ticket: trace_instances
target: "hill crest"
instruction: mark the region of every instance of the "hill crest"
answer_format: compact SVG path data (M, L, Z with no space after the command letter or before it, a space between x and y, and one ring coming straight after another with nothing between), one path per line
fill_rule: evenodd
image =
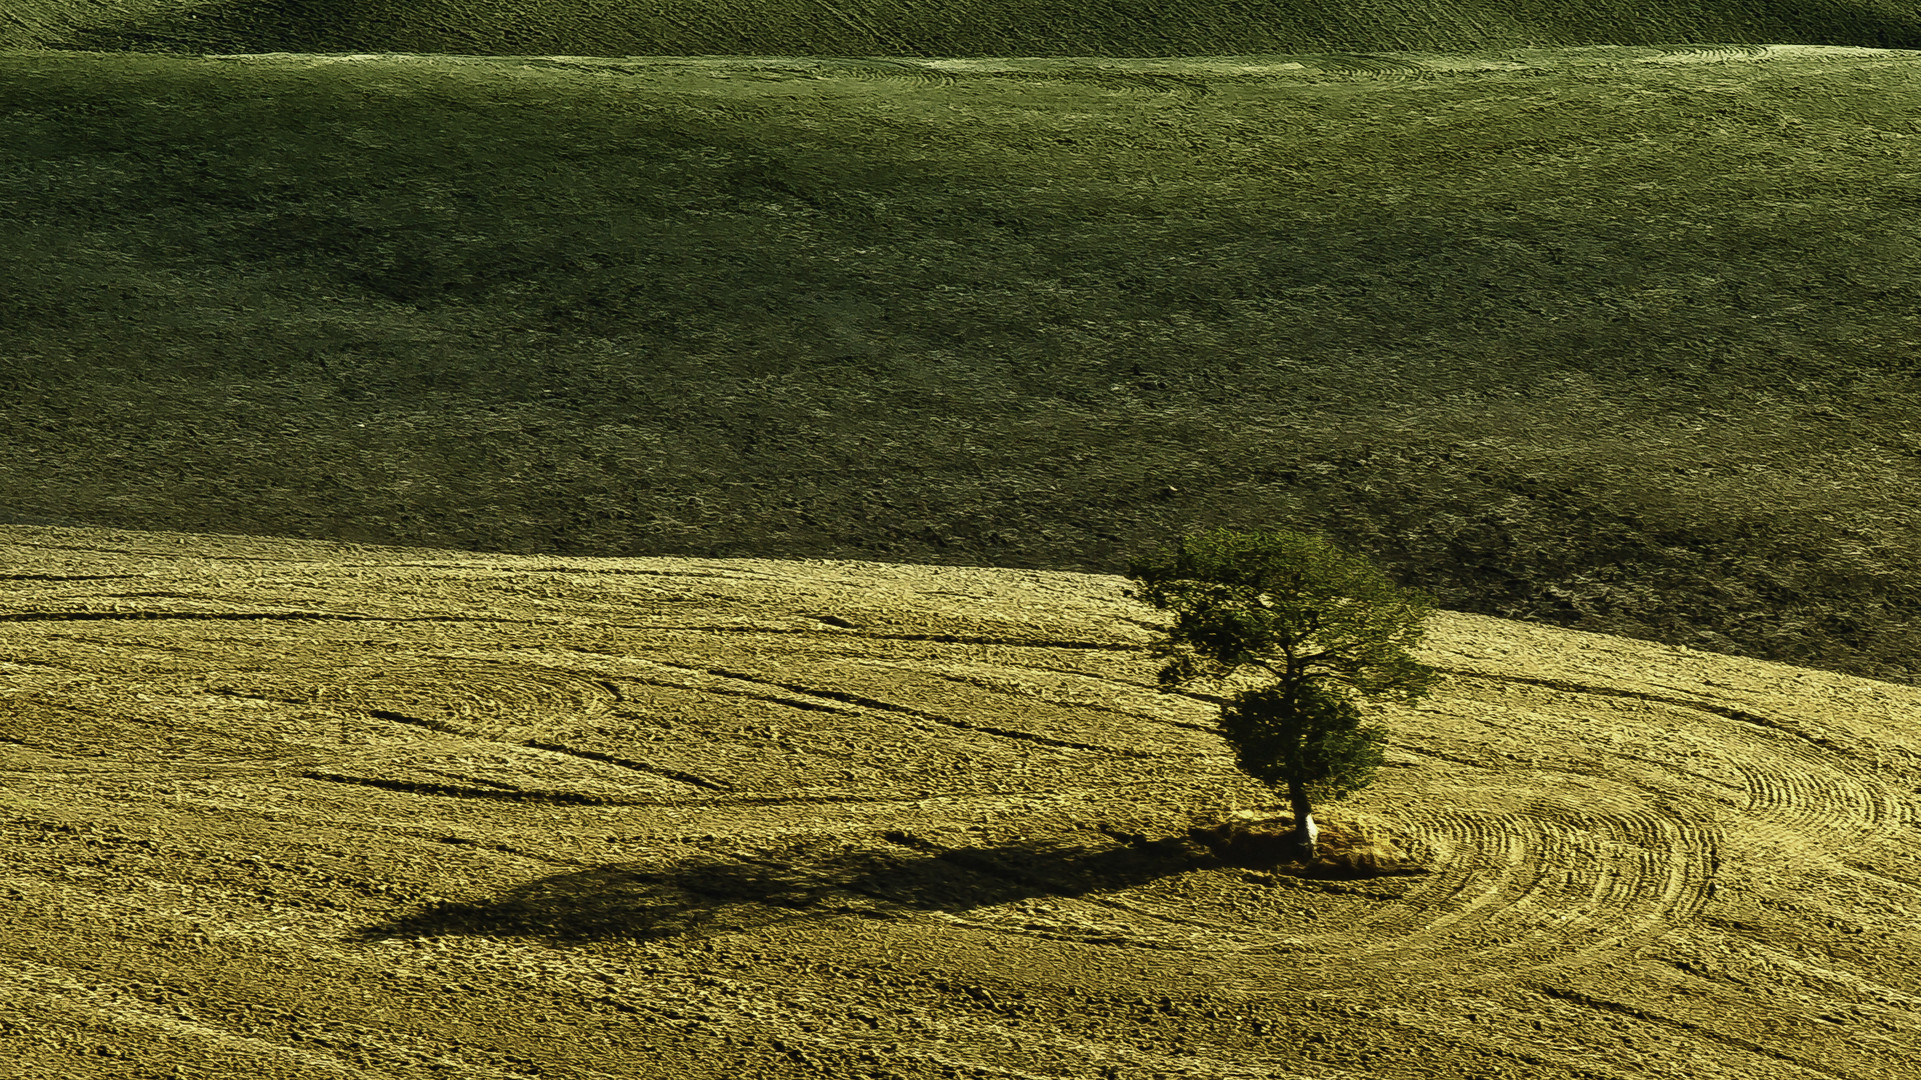
M1306 4L1281 0L1070 3L910 3L899 0L851 6L789 0L747 0L719 6L699 0L625 0L456 3L452 0L381 0L377 2L254 0L19 0L0 24L0 48L73 48L100 51L306 53L393 51L479 54L863 56L1181 56L1285 52L1486 51L1516 47L1731 42L1921 48L1921 16L1893 0L1856 0L1848 5L1600 1L1579 5L1523 0L1441 3L1419 0L1363 5Z

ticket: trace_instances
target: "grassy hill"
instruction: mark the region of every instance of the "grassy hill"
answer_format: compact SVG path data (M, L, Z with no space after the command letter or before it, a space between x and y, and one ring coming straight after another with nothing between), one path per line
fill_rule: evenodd
M1688 42L1753 42L1921 48L1921 13L1899 0L1719 2L1600 0L1569 4L1546 0L1390 0L1380 3L1317 4L1290 0L988 0L978 3L877 0L843 3L803 0L371 0L15 0L0 18L0 47L186 52L389 52L594 55L1159 56L1394 50L1461 52L1519 47Z
M0 216L10 255L0 266L0 506L8 518L529 552L850 557L1115 572L1128 553L1200 524L1318 527L1464 609L1906 680L1921 619L1921 389L1914 380L1921 257L1921 54L1839 50L1598 47L1467 56L1313 56L1214 61L496 60L18 53L0 56Z

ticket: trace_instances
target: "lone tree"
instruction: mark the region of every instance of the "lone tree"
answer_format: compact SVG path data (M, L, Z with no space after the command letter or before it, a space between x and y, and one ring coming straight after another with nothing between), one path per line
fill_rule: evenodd
M1222 706L1219 726L1243 772L1277 792L1285 791L1294 813L1294 839L1304 859L1314 857L1317 832L1310 799L1336 798L1366 786L1383 760L1384 729L1365 723L1356 699L1411 701L1426 695L1438 675L1412 656L1435 604L1431 596L1394 585L1371 564L1315 536L1289 531L1247 532L1216 530L1183 538L1174 548L1131 563L1127 577L1140 584L1127 594L1175 614L1175 621L1156 651L1168 660L1159 677L1163 691L1263 677L1267 685L1237 690Z

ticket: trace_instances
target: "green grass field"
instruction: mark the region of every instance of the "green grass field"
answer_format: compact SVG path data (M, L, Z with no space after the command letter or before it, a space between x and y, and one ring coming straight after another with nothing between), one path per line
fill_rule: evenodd
M529 552L837 557L1117 571L1128 555L1194 526L1284 524L1321 529L1459 608L1911 681L1921 617L1921 389L1915 381L1921 268L1921 55L1673 48L1493 51L1453 72L1437 56L1284 54L1245 61L913 63L847 59L594 61L200 56L24 50L0 54L0 368L0 517ZM97 46L145 47L101 13L180 15L190 4L87 7ZM1892 7L1862 8L1832 24L1913 36ZM16 32L80 16L16 4ZM1645 7L1633 33L1688 38ZM241 25L246 6L199 5L213 23ZM284 49L365 44L287 34ZM1039 52L1014 34L995 53ZM1134 39L1077 44L1089 56Z

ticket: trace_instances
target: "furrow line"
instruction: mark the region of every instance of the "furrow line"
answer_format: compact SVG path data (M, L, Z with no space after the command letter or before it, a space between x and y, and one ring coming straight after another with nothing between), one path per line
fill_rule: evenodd
M1770 56L1770 49L1763 45L1741 44L1713 44L1671 50L1642 62L1650 63L1724 63L1744 61L1767 60Z
M683 771L597 751L570 747L557 743L535 740L529 740L519 744L526 747L616 766L627 770L664 777L695 787L721 792L732 792L736 790L730 785Z
M851 715L855 711L837 705L806 701L779 695L722 687L705 687L676 682L628 676L625 681L641 685L684 691L697 694L709 694L768 702L806 711L828 712Z
M1568 693L1653 702L1716 715L1742 723L1787 735L1837 753L1847 752L1823 736L1802 731L1784 721L1744 710L1697 699L1615 687L1601 686L1565 680L1495 674L1476 670L1444 667L1439 669L1451 676L1481 681L1538 686Z
M1098 712L1121 717L1131 721L1164 723L1212 731L1203 725L1168 720L1152 714L1133 711L1109 705L1050 697L1037 690L999 684L979 677L939 670L929 670L924 673L944 681L1015 697L1027 698L1062 709Z
M847 77L866 82L907 82L930 86L947 86L956 83L954 75L938 69L906 61L867 57L859 58L837 58L825 58L815 70L828 77ZM859 25L836 10L836 14L851 25Z
M1462 972L1569 963L1640 940L1701 908L1712 888L1715 842L1704 830L1679 816L1618 792L1584 791L1577 797L1558 793L1538 795L1526 811L1497 816L1440 812L1397 822L1400 830L1440 853L1439 864L1418 890L1360 921L1372 941L1360 954Z
M1828 768L1828 763L1811 754L1790 754L1778 761L1756 763L1740 759L1733 763L1746 782L1749 801L1738 837L1779 844L1799 863L1812 856L1801 850L1808 841L1819 845L1820 850L1837 855L1858 849L1873 836L1890 834L1889 822L1900 821L1901 809L1889 793Z
M680 624L650 625L621 624L623 629L674 630L701 633L767 635L811 635L839 640L888 640L1037 649L1041 650L1058 649L1117 652L1148 652L1154 647L1147 644L1112 642L1010 638L944 633L904 633L862 632L856 627L846 627L817 616L812 616L837 630L826 630L810 627L700 626Z
M1684 1031L1693 1036L1751 1053L1757 1056L1788 1064L1806 1071L1843 1080L1860 1080L1858 1074L1830 1068L1818 1062L1796 1057L1785 1052L1696 1023L1655 1013L1630 1004L1600 998L1572 989L1540 983L1535 988L1549 997L1601 1012L1628 1017L1665 1028Z
M346 775L322 770L306 770L298 775L305 778L338 784L371 787L404 793L538 804L623 806L649 805L645 802L589 795L575 792L533 791L508 787L475 787Z
M0 581L90 581L136 579L149 576L144 574L84 574L78 575L31 573L22 574L0 574Z
M1128 750L1060 739L1035 733L972 722L928 712L852 693L774 680L721 668L704 668L687 665L688 669L752 684L774 686L801 694L844 702L874 711L904 716L961 730L1038 744L1111 756L1145 759L1159 756L1148 752Z
M420 718L388 710L365 710L366 715L396 723L400 723L458 737L525 747L613 765L629 770L670 779L695 787L731 794L735 789L729 785L679 770L604 753L537 739L519 740L492 739L467 731L447 722Z
M1435 73L1417 62L1363 54L1334 54L1313 57L1311 66L1321 74L1358 80L1368 79L1408 80L1432 78Z

